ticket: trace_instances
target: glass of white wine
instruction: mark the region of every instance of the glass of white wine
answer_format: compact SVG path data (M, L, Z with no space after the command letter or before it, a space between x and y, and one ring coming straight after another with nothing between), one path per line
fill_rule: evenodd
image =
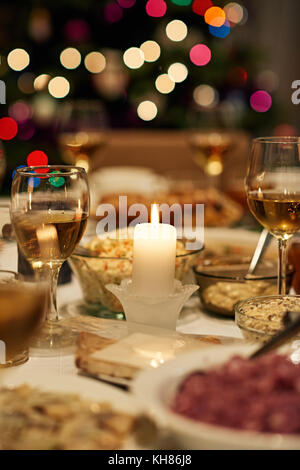
M86 171L79 167L57 165L53 166L29 167L17 169L12 183L11 204L11 220L19 248L31 265L38 280L48 280L50 287L50 296L46 322L35 342L34 346L39 349L55 349L70 346L75 342L75 335L63 327L60 322L60 318L57 308L56 295L58 275L62 264L72 253L81 240L86 227L89 214L89 192Z
M278 240L279 248L278 279L278 288L279 294L286 295L286 254L288 241L300 228L300 137L269 137L253 139L251 152L245 184L249 208L256 219L264 227Z

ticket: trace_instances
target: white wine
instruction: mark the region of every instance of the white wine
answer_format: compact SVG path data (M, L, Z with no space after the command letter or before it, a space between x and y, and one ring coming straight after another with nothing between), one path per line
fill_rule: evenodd
M250 210L257 220L277 238L288 238L294 235L300 228L300 192L295 194L287 195L271 190L267 190L261 192L255 191L248 193L248 202Z
M12 219L15 233L18 243L20 249L29 262L40 261L46 263L55 261L61 263L70 256L80 241L85 230L87 223L88 215L81 212L55 210L47 212L43 211L34 211L20 214L14 213Z

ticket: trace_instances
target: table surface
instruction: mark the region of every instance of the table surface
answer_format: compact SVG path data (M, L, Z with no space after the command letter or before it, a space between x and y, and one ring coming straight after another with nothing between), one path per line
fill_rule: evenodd
M239 339L243 338L241 332L232 319L221 319L210 316L202 312L199 303L198 296L191 298L178 322L177 331L181 333L191 334L212 335L229 337ZM31 370L45 372L46 369L49 373L55 373L61 375L73 375L78 373L74 363L74 354L62 355L64 354L53 357L31 357L27 363L17 367L21 370L27 371ZM82 299L81 287L73 274L71 283L58 287L58 307L61 307L65 304ZM15 243L10 242L5 244L4 248L0 253L0 269L17 271L17 248Z

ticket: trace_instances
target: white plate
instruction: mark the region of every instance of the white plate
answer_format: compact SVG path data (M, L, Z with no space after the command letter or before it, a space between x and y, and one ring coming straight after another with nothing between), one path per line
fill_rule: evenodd
M130 394L119 389L89 378L77 376L41 373L33 370L23 371L22 367L15 370L3 369L0 373L0 386L15 387L23 384L27 384L32 387L36 387L44 391L49 391L53 392L78 394L84 399L93 401L110 403L115 410L133 415L137 415L141 409L137 398ZM124 445L124 449L131 449L142 450L137 443L133 436L129 436Z
M277 449L300 449L300 437L289 435L260 433L244 431L237 431L224 427L198 423L172 412L169 405L179 384L185 376L194 371L200 369L204 370L226 361L234 354L247 355L257 346L241 345L233 346L221 346L207 349L183 355L169 362L157 369L141 373L134 382L133 389L135 394L144 404L144 409L152 412L155 418L175 434L181 447L188 449L264 449L268 450Z

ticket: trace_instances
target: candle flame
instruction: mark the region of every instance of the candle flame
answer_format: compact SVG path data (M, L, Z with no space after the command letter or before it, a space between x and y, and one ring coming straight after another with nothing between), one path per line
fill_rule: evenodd
M153 203L151 209L151 223L155 225L158 225L159 223L159 214L158 207L156 203Z

